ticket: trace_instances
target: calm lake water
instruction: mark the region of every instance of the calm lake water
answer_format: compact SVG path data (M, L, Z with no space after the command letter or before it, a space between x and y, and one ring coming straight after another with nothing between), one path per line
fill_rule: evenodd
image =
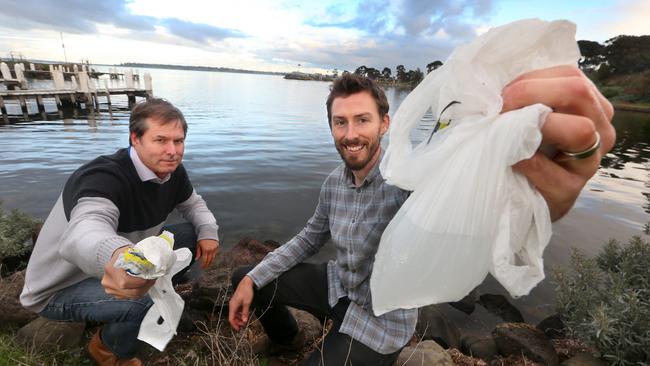
M279 76L151 69L152 74L154 95L168 99L184 112L189 126L184 162L196 189L205 199L219 222L221 241L224 249L234 245L242 236L249 235L261 240L272 239L283 242L299 231L313 211L322 180L341 161L334 147L326 120L325 102L329 84L324 82L285 80ZM98 115L59 120L54 112L47 120L0 126L0 197L4 208L18 208L44 220L58 197L68 175L80 165L100 154L109 154L128 145L128 113L126 97L114 97L112 115L103 107ZM545 265L549 268L567 263L571 246L577 247L590 255L594 255L608 238L616 238L625 241L633 235L643 235L643 226L650 221L650 114L616 112L615 123L618 134L617 146L603 160L602 167L583 192L575 207L565 218L554 224L554 236L545 254ZM515 301L530 321L538 320L553 312L553 286L546 280L528 296ZM387 94L393 113L407 94L406 90L388 89ZM493 280L487 279L480 292L503 292ZM424 116L420 132L425 135L432 124L431 116ZM317 260L325 259L332 252L328 248ZM57 111L52 100L46 107L48 111ZM10 112L19 113L17 106L9 106ZM33 86L49 84L41 81Z

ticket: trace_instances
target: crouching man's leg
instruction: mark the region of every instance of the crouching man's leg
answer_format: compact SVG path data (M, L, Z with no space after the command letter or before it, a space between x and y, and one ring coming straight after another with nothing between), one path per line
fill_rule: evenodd
M98 279L90 278L58 292L39 315L52 320L83 322L91 321L105 324L89 343L88 350L92 358L100 365L109 364L114 364L119 360L123 363L127 360L132 361L124 364L135 365L141 364L139 360L134 357L142 344L137 338L141 322L149 308L153 303L148 296L138 299L121 300L108 295Z
M292 346L298 341L299 329L296 321L287 308L289 306L309 312L320 319L324 319L329 314L327 275L327 265L302 263L289 270L270 283L260 289L256 289L253 298L252 309L260 321L267 334L273 343L280 345ZM237 288L238 284L253 267L240 267L233 273L232 280L233 288Z

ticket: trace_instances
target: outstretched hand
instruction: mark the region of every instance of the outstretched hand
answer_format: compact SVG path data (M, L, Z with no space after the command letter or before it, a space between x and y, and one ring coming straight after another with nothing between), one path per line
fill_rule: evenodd
M596 172L600 165L601 157L613 148L616 134L611 122L614 111L610 102L600 93L596 87L576 66L559 66L525 73L515 79L503 89L503 112L534 104L541 103L552 108L553 112L549 114L542 128L543 143L553 145L560 151L569 152L579 152L587 150L596 142L596 131L600 136L600 146L594 154L583 159L575 160L567 159L563 153L550 157L539 151L531 158L515 164L513 168L527 177L546 200L553 222L565 215L573 205L585 184Z
M115 262L119 256L119 254L129 249L130 247L127 246L116 249L111 258L104 268L104 274L102 278L101 283L104 288L106 293L120 299L134 299L143 297L155 283L155 280L149 280L129 275L124 269L114 267Z
M206 239L202 239L197 241L196 253L195 260L200 260L201 267L204 269L208 267L214 260L218 253L219 241L217 240Z
M248 322L250 313L249 313L254 294L254 284L252 280L249 276L244 276L237 287L230 300L229 305L229 314L228 319L231 326L235 331L238 331Z

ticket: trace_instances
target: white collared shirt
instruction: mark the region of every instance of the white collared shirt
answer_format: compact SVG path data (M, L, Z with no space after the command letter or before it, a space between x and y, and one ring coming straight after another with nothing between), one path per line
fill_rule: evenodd
M167 174L164 178L160 178L150 169L142 162L136 150L129 146L129 155L132 161L140 179L144 182L149 181L160 184L163 184L169 180L171 176L171 173Z

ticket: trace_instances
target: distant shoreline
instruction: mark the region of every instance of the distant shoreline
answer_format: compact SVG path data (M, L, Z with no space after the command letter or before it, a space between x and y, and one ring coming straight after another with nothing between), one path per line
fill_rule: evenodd
M257 74L276 75L281 76L287 74L283 72L277 72L263 71L240 69L219 67L201 66L170 65L166 64L158 64L140 63L128 62L117 65L111 65L109 66L126 67L151 68L162 69L181 70L196 71L219 72L238 73Z
M650 113L650 104L640 104L625 102L618 102L614 101L612 103L615 109L620 110L626 111L630 111L646 113Z

